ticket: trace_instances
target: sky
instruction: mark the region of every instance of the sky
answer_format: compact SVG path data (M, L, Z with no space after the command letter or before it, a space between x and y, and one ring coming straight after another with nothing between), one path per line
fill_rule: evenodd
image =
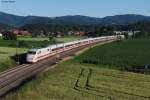
M39 16L45 16L52 17L70 15L82 15L101 18L107 16L119 15L124 14L139 14L143 15L150 16L150 0L0 0L0 12L3 12L17 15L26 16L30 15ZM4 2L6 1L14 1L12 2Z

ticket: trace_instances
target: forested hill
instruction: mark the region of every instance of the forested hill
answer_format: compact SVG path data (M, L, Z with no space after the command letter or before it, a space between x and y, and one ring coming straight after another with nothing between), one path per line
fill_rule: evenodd
M13 28L13 26L11 26L4 24L0 23L0 31L8 30Z
M150 17L149 16L137 15L133 14L119 15L113 16L109 16L102 18L91 17L78 15L73 16L69 16L53 17L49 17L33 16L19 16L11 14L7 14L7 13L0 12L0 23L8 25L12 25L16 27L25 26L23 25L30 24L41 24L58 25L96 25L100 26L109 25L125 25L132 24L142 21L150 21Z

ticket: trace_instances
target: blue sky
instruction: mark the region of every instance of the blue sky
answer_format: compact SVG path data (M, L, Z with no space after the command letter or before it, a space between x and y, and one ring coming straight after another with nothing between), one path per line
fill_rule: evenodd
M0 11L3 12L19 15L25 16L30 15L47 16L51 17L69 15L83 15L96 17L100 17L116 15L121 14L140 14L150 16L150 0L14 0L17 2L13 3L4 3L0 2ZM1 1L3 0L0 0Z

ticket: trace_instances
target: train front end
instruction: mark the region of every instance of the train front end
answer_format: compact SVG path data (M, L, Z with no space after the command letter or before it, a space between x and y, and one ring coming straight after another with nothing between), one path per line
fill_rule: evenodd
M32 49L28 51L26 59L27 63L33 63L37 62L37 50L36 49Z

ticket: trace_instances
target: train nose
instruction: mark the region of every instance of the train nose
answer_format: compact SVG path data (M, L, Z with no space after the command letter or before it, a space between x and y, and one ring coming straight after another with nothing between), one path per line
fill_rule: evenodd
M35 55L27 55L27 60L26 58L27 62L34 62L34 59Z

